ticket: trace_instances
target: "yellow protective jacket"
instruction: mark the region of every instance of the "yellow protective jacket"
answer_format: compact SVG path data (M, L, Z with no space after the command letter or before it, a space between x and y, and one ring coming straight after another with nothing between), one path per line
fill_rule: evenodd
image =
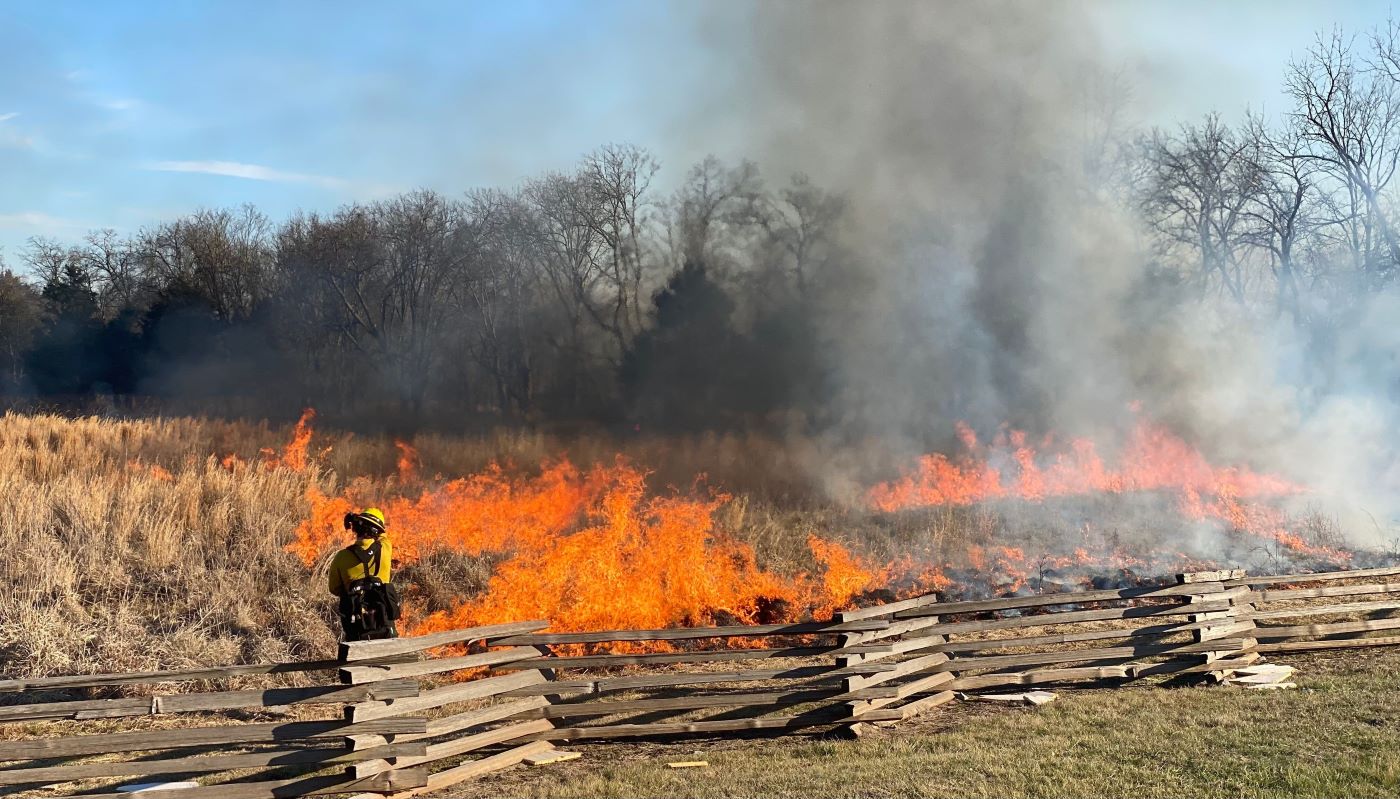
M334 557L330 566L328 578L328 589L336 597L343 596L354 581L365 578L367 569L357 558L355 554L342 548ZM390 582L392 553L392 546L387 535L381 535L378 540L381 546L381 551L374 576L378 577L384 583ZM363 538L358 540L354 546L367 550L374 544L375 539Z

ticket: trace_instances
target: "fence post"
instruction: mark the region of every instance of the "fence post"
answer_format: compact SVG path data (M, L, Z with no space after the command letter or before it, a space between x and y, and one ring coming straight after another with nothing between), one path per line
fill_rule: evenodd
M1188 604L1217 603L1223 600L1227 602L1228 608L1194 614L1187 617L1191 623L1202 625L1191 631L1192 642L1201 643L1228 637L1240 637L1240 650L1236 652L1207 652L1202 654L1202 663L1207 664L1228 658L1232 665L1251 662L1260 656L1253 650L1257 642L1247 634L1254 629L1252 592L1247 584L1221 588L1221 583L1245 579L1246 571L1241 569L1176 574L1178 585L1202 584L1202 592L1188 595ZM1206 672L1207 677L1216 681L1224 681L1226 670ZM1221 624L1209 624L1217 621Z

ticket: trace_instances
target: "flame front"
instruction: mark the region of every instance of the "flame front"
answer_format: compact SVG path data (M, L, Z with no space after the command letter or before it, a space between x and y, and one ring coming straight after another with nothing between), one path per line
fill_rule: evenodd
M1189 520L1216 520L1233 531L1262 537L1298 554L1338 563L1350 560L1350 554L1339 549L1312 545L1287 530L1285 514L1264 502L1306 492L1304 487L1275 476L1262 474L1243 467L1215 467L1203 454L1163 427L1139 419L1125 443L1115 466L1106 464L1092 441L1077 438L1058 448L1050 437L1037 448L1027 443L1027 434L1012 429L999 434L989 447L980 444L974 432L964 423L957 427L965 452L957 461L939 453L920 457L917 467L896 480L873 487L866 496L871 508L885 512L944 505L972 505L1006 499L1040 502L1049 498L1137 492L1174 492L1178 511Z
M484 593L454 608L417 619L412 628L417 632L530 618L550 618L556 631L639 628L787 621L836 608L856 594L880 584L885 574L865 567L839 544L814 538L811 543L817 561L826 565L820 574L785 577L759 567L752 547L716 530L714 514L729 498L716 492L699 497L648 493L645 473L621 458L583 471L564 459L546 464L538 476L512 475L499 466L427 489L415 496L382 497L382 486L365 478L355 480L341 496L327 496L313 486L308 493L311 516L299 526L292 550L310 566L345 541L340 519L350 509L376 503L388 515L398 563L409 566L438 548L479 556L500 556Z
M837 542L812 534L806 538L812 569L782 574L758 560L753 547L722 529L715 519L730 497L699 486L690 493L649 491L646 472L622 457L583 469L564 459L544 463L536 475L493 465L476 474L449 480L422 477L418 454L408 442L397 441L397 474L387 479L356 477L339 494L325 494L318 479L308 481L308 514L289 549L311 567L346 542L341 520L346 512L373 504L387 512L398 568L408 570L439 551L482 559L491 572L483 591L464 591L452 608L415 612L407 627L414 633L542 617L557 631L769 623L826 617L862 596L900 586L899 594L944 590L982 595L1085 587L1091 578L1137 584L1139 574L1208 567L1209 561L1166 547L1142 552L1090 543L1089 524L1084 524L1084 547L1029 557L1024 550L975 533L965 550L919 559L906 555L876 567ZM966 451L956 459L938 454L925 456L902 479L870 488L865 501L878 514L932 506L976 505L1005 499L1037 505L1058 497L1149 492L1171 495L1181 519L1220 522L1233 530L1264 537L1293 552L1342 564L1349 553L1310 544L1288 530L1286 515L1264 502L1304 492L1301 486L1244 468L1219 468L1165 428L1139 422L1113 465L1106 463L1092 442L1078 439L1058 447L1049 439L1034 448L1023 433L1008 430L984 447L966 424L957 429ZM284 451L265 455L265 468L307 469L313 412L306 411Z

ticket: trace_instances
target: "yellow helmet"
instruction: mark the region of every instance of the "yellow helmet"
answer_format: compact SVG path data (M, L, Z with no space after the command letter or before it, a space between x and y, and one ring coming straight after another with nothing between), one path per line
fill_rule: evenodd
M376 537L385 532L386 522L383 512L377 508L368 508L358 513L347 513L344 518L344 525L347 530L353 530L360 538L369 538Z
M365 520L378 528L381 533L386 529L386 520L382 511L374 507L365 509L360 515Z

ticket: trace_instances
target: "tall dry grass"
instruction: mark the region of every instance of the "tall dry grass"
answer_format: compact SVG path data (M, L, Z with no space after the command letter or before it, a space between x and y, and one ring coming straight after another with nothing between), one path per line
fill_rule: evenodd
M213 455L222 441L271 442L280 436L258 426L214 425L194 420L111 421L8 414L0 418L0 588L0 662L8 675L26 675L143 669L321 655L332 650L334 621L310 575L284 548L304 508L307 480L325 479L319 473L257 468L225 469Z
M709 486L734 497L715 514L715 530L751 545L761 568L788 577L822 570L807 540L813 536L844 544L867 563L948 564L974 545L1010 538L1030 542L1029 556L1082 538L1067 526L1079 515L1021 520L982 508L941 508L895 515L866 515L823 476L820 445L743 436L704 436L692 438L582 436L568 440L541 433L505 431L482 436L419 435L412 440L421 482L398 482L400 450L392 438L317 429L309 444L310 465L302 471L269 464L293 437L290 426L191 418L129 420L7 413L0 417L0 640L0 673L6 676L133 670L330 656L338 631L333 605L324 588L324 568L309 569L286 549L309 512L308 487L334 497L354 478L369 477L383 495L431 489L438 481L473 474L495 462L534 472L543 460L566 457L583 467L624 457L650 471L652 491L690 491L701 474ZM452 608L484 589L500 554L474 555L440 548L395 573L417 610ZM863 465L846 463L831 471L859 472Z
M268 466L265 451L280 451L291 438L290 426L191 418L132 420L8 413L0 417L0 610L0 671L7 676L134 670L329 656L338 631L332 604L324 592L323 571L309 570L285 549L308 510L305 494L311 484L332 495L353 477L369 476L394 491L400 452L393 439L317 429L310 446L311 466L303 471ZM789 574L815 568L806 536L848 537L841 514L821 508L791 448L744 437L708 437L687 441L640 437L624 440L584 436L566 441L546 434L506 431L473 438L428 434L413 438L421 475L452 478L477 472L494 461L534 470L542 460L566 457L583 466L624 456L652 469L655 489L690 490L698 475L739 496L716 521L722 531L752 541L765 566ZM449 607L485 587L492 565L488 559L439 550L399 573L410 595L429 610ZM224 459L232 454L242 464L229 468Z

